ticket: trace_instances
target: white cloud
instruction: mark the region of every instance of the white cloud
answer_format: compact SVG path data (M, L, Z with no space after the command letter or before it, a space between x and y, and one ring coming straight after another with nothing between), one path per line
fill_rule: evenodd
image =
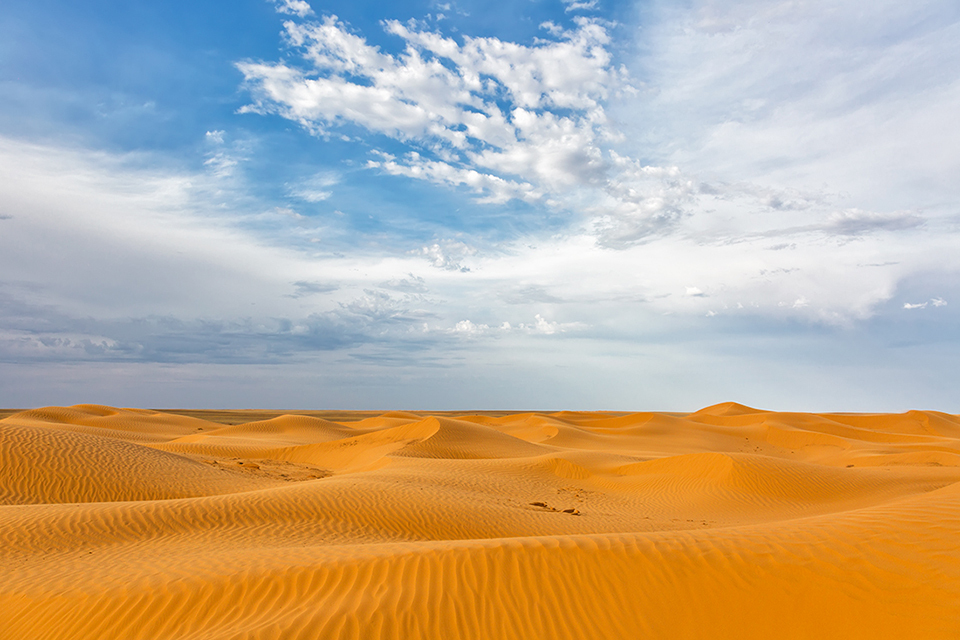
M211 168L214 174L220 177L224 177L232 175L235 167L239 164L237 159L225 153L216 153L205 161L204 165Z
M239 63L254 100L245 110L280 114L321 135L348 122L408 144L412 148L400 157L375 150L367 168L472 192L481 203L498 205L514 199L557 210L607 248L622 249L670 234L690 235L704 241L766 242L773 237L821 236L858 238L869 234L916 230L926 225L930 216L917 207L871 208L850 205L849 198L833 190L796 183L768 182L723 175L724 162L716 162L710 180L681 167L685 164L703 169L686 154L683 163L662 166L641 162L607 116L607 103L615 98L644 115L653 107L688 114L684 101L753 116L725 121L712 131L702 120L690 128L702 150L717 142L728 126L764 122L764 105L771 101L759 89L791 92L778 83L784 72L767 59L747 79L731 77L706 51L743 66L737 52L752 61L771 24L779 24L800 10L785 5L779 10L759 9L762 25L744 36L732 28L750 12L700 7L689 34L664 36L654 29L663 68L677 67L687 78L659 86L656 94L640 92L633 99L625 73L613 67L609 33L600 22L578 17L572 30L547 22L541 27L555 39L526 45L489 38L449 38L410 22L385 21L387 32L400 38L406 48L396 55L383 52L330 15L317 22L285 24L287 42L302 54L304 69L288 63ZM752 98L739 103L728 85L741 87ZM794 50L778 45L784 57L772 62L795 61ZM693 91L718 92L720 105L709 95L695 96ZM737 147L726 154L732 157L752 157ZM328 196L329 189L316 189L313 202ZM771 149L769 144L754 141L755 149Z
M594 10L598 8L599 0L562 0L565 5L565 12L570 12L584 10Z
M395 158L381 154L382 160L369 160L367 167L378 168L392 175L399 175L454 186L465 186L479 195L478 201L482 203L501 204L515 198L530 202L537 202L544 195L532 185L504 179L494 174L484 173L471 169L456 167L446 162L423 159L418 152L409 152L404 163L397 163Z
M535 324L529 329L534 332L547 335L551 335L563 330L558 322L552 322L548 321L539 314L535 315ZM521 324L522 329L524 325Z
M301 18L314 13L309 3L304 0L275 0L276 9L278 13L295 15Z
M424 247L413 253L429 260L434 267L450 271L467 272L471 269L463 263L466 258L476 255L477 250L461 241L453 240L445 240Z
M475 324L468 319L457 322L453 331L456 333L471 336L479 335L485 333L490 329L488 325L484 324Z
M0 169L7 178L0 189L0 208L19 212L5 225L0 256L1 279L34 302L55 301L63 313L89 314L93 317L147 314L221 314L249 308L249 298L256 291L285 289L285 284L310 274L296 258L241 230L242 212L221 207L225 195L219 177L143 168L148 158L40 146L0 138ZM285 220L290 219L290 211L251 214ZM27 265L24 252L28 247L33 257Z
M330 129L349 122L415 147L401 158L376 151L367 167L451 187L464 187L474 192L481 203L500 204L516 199L593 218L592 229L609 246L627 246L674 224L697 186L675 168L650 167L613 151L610 145L623 138L607 119L603 103L613 96L632 91L622 70L613 67L608 30L598 21L578 17L572 30L548 22L542 27L555 38L526 45L489 38L464 37L462 43L419 27L416 23L384 22L387 32L401 38L406 48L398 55L387 54L352 32L332 15L317 22L285 24L287 42L300 52L306 68L280 63L242 62L238 66L254 99L243 111L277 114L297 122L316 134L327 135Z
M507 386L518 405L537 399L597 398L604 407L668 402L681 410L713 397L781 384L790 404L805 384L807 402L848 407L848 393L886 402L890 391L914 405L926 398L956 398L944 374L956 362L950 299L960 270L958 251L960 39L955 3L946 1L645 2L642 48L629 79L613 59L633 44L610 39L631 29L584 19L542 26L542 39L524 43L433 32L421 23L385 22L387 44L380 48L332 17L286 24L287 50L279 62L241 62L251 97L246 112L279 114L319 135L373 149L367 165L374 190L380 172L467 192L505 217L509 200L523 200L529 219L499 228L496 242L450 213L422 216L399 236L351 228L357 212L339 190L339 174L321 174L280 185L286 199L266 202L238 177L252 152L219 128L205 133L200 171L173 170L163 159L44 147L0 138L0 356L8 361L127 359L139 362L296 362L296 375L282 379L315 403L318 374L370 403L459 398L482 388L502 407ZM927 324L895 352L875 349L895 331ZM345 214L320 217L303 215L335 194ZM301 19L311 15L308 3L280 0L276 10ZM244 374L257 394L281 367ZM904 310L893 323L860 323L878 313L890 314L893 299ZM2 389L26 388L20 367L9 367ZM154 391L126 368L110 380ZM191 381L209 385L225 370L197 369ZM417 395L380 394L399 378ZM36 399L49 380L34 369L30 381ZM593 3L571 0L565 8L590 11ZM316 352L338 350L317 367ZM404 376L383 374L392 365L403 365ZM84 366L72 380L97 378ZM533 383L549 391L531 396Z
M206 131L204 138L208 145L204 166L208 167L213 175L220 179L234 176L236 168L246 159L245 141L235 141L230 144L226 144L226 132L222 130Z
M653 314L701 316L711 310L746 321L750 318L792 318L820 324L849 326L874 314L878 306L894 297L901 281L916 274L960 271L960 258L951 247L955 241L951 236L923 236L901 238L891 234L866 235L853 240L831 239L816 231L795 235L797 248L781 248L762 238L744 240L704 239L690 235L671 235L654 238L645 243L611 251L584 235L544 239L519 241L493 255L480 255L471 266L471 274L488 282L491 289L511 292L528 283L536 283L539 290L549 292L553 304L561 305L567 318L593 325L609 323L625 328L636 322L627 311L614 313L610 319L591 313L591 307L632 308ZM512 295L503 298L510 305L527 304L532 314L542 295L528 299Z
M352 248L347 255L312 255L293 249L290 240L306 222L292 208L222 208L221 183L206 174L143 169L145 159L36 146L0 138L0 211L10 212L0 239L0 357L25 364L2 388L25 390L20 371L34 382L75 376L69 387L80 401L120 383L152 381L154 363L169 375L194 371L198 383L251 371L247 397L263 403L277 400L262 389L265 372L297 370L299 382L289 379L300 398L315 398L316 371L337 370L332 382L396 379L384 369L396 365L416 378L416 397L428 405L451 374L462 387L485 389L484 375L514 387L549 370L570 390L559 395L552 382L534 396L527 386L515 403L537 399L561 403L576 395L586 381L603 387L602 405L639 403L634 389L657 383L667 365L673 380L720 395L736 392L696 373L718 365L710 349L728 352L731 335L714 333L737 322L754 339L750 327L794 324L764 322L768 317L848 324L869 316L879 303L891 299L904 277L940 269L960 271L954 238L920 228L894 233L871 233L836 241L812 230L796 235L793 249L758 240L736 242L673 234L612 252L582 233L524 237L478 252L466 239L440 240L409 254ZM642 402L688 403L690 390L659 389ZM85 362L71 374L29 363ZM767 359L741 361L742 371L772 370ZM848 343L846 331L818 347L832 352ZM265 223L284 225L286 235L267 237L261 232ZM944 306L951 289L943 287L926 307ZM608 372L638 371L627 385ZM924 252L917 251L910 234L924 234ZM220 363L201 372L181 363ZM561 374L571 361L578 364L573 379ZM841 383L850 376L847 368L830 379ZM380 392L355 402L383 402ZM222 365L233 362L257 363L248 369ZM688 286L711 296L687 295ZM806 396L822 402L815 388ZM714 314L725 321L712 327ZM89 376L91 368L108 377Z
M633 71L645 81L643 96L613 112L622 122L639 124L629 132L657 159L679 165L687 172L730 181L749 181L770 188L795 188L844 198L850 207L883 212L922 209L928 214L958 197L955 179L960 167L960 131L951 115L960 99L960 82L953 71L960 65L960 23L952 0L925 0L911 4L882 0L865 5L855 0L794 2L785 0L726 3L699 0L688 4L655 2L646 16L644 38L646 54L636 60Z
M241 63L256 111L277 113L321 134L349 122L406 144L408 151L394 155L374 151L367 168L467 191L493 206L517 199L567 215L567 225L554 238L523 238L499 247L497 258L472 255L438 242L414 252L442 271L489 275L508 263L525 284L504 287L507 293L538 286L555 300L586 300L575 281L607 295L640 300L660 313L791 316L828 324L849 324L868 317L893 296L901 279L922 271L956 268L948 203L960 201L949 167L960 170L960 134L948 107L960 93L960 83L937 60L960 60L956 22L937 20L944 0L913 8L884 2L867 10L847 1L828 9L822 1L724 4L698 1L690 5L654 4L643 29L647 53L633 67L639 90L613 62L611 33L603 22L577 17L570 29L551 22L540 25L546 38L526 45L493 38L450 38L412 21L383 23L404 48L395 54L373 46L334 17L285 26L287 41L302 55L301 63ZM566 267L584 261L606 266L590 275ZM553 253L571 252L549 273L540 271ZM511 304L526 304L521 295L499 295Z
M924 309L930 306L935 307L942 307L947 305L947 302L942 298L937 297L924 302L916 303L911 303L905 302L903 305L903 309L909 310Z
M301 181L294 185L287 184L287 190L289 195L307 202L316 203L326 200L334 193L329 189L340 182L340 175L334 172L327 171Z
M473 338L484 336L491 337L507 335L512 333L522 335L537 335L552 336L574 330L580 330L585 328L584 324L579 322L563 323L548 320L538 313L534 315L534 321L530 323L521 322L514 326L508 321L501 322L499 326L492 327L484 323L475 323L468 319L458 321L448 333L466 336Z
M315 203L323 201L327 199L332 195L331 191L301 189L290 192L292 195L308 202Z

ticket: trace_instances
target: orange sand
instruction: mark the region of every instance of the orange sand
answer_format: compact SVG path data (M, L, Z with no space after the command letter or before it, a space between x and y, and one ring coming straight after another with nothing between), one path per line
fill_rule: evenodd
M296 638L571 638L960 638L960 416L929 412L890 415L773 413L725 403L689 415L652 413L450 414L299 412L159 412L86 405L19 412L0 420L0 638L175 639Z

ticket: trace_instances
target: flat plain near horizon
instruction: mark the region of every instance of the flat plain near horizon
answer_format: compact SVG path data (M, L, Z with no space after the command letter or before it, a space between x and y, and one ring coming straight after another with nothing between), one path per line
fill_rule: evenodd
M82 405L0 413L0 638L64 639L517 638L960 638L960 416L930 411L884 414L776 413L727 402L692 413L631 413L158 411Z

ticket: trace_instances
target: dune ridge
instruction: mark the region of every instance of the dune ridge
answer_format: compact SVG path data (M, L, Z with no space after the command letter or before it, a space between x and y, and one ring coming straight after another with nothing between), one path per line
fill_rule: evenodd
M14 638L666 638L960 638L960 416L919 410L896 415L775 413L728 402L689 414L584 412L466 414L296 412L166 412L83 405L16 412L0 421L0 636Z

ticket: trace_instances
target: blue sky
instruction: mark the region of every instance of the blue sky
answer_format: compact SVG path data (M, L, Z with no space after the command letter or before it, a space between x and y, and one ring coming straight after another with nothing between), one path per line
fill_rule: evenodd
M916 407L958 412L956 361L960 361L960 10L955 2L645 2L575 1L346 3L291 0L190 3L11 1L0 12L0 406L88 403L158 407L691 410L726 399L781 410L898 411Z

